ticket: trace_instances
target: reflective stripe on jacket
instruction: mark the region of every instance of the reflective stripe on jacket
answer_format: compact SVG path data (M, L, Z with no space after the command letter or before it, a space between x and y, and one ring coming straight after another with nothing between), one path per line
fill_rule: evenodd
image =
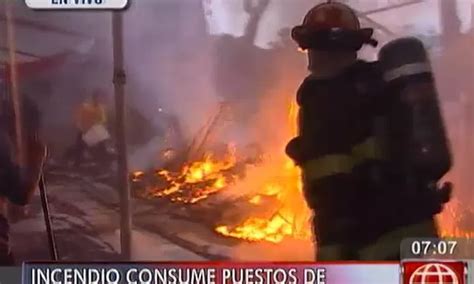
M303 170L307 181L313 181L333 175L342 174L347 174L351 173L353 168L369 160L379 160L383 158L382 153L375 137L369 137L364 141L354 146L352 150L351 154L332 154L324 155L318 158L307 161L303 166Z

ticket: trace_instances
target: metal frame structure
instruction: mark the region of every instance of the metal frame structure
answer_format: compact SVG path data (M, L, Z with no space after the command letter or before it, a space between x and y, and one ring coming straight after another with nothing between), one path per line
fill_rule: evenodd
M413 0L406 2L392 5L363 12L358 11L356 10L357 15L362 19L370 23L376 28L382 31L388 35L391 36L395 36L395 33L390 30L390 29L379 23L371 19L370 16L377 13L389 11L395 9L401 8L412 5L417 4L424 2L424 0Z
M132 255L131 244L131 217L129 180L127 158L125 122L125 94L124 89L125 81L123 45L123 17L122 12L113 12L112 21L114 69L115 102L117 119L116 124L118 159L118 187L120 190L121 209L120 216L120 232L121 253L124 260L130 260ZM14 25L22 26L39 31L79 37L87 39L89 37L77 32L71 31L37 22L24 19L19 19L14 17L8 3L5 3L5 15L0 15L0 22L6 23L9 28L8 46L0 46L0 50L8 52L10 56L9 60L2 62L3 68L10 68L10 82L6 82L6 86L10 85L9 91L12 96L12 102L19 102L18 79L15 75L17 74L16 66L17 66L16 54L29 57L40 60L46 58L32 52L17 49L15 45L14 30ZM58 260L58 255L49 212L44 176L42 176L40 182L40 192L46 228L48 236L50 256L52 260ZM15 112L17 118L20 118L18 105ZM19 141L21 141L21 133L19 133Z
M4 70L4 75L8 73L8 78L4 78L5 84L5 91L9 98L9 100L12 103L15 122L16 139L20 163L24 165L25 161L23 147L23 139L21 116L19 84L17 67L18 65L16 55L20 55L39 60L46 58L28 51L18 50L16 46L15 26L20 25L46 32L52 32L62 34L74 35L84 37L80 34L35 22L14 18L12 5L10 1L5 1L4 9L5 15L0 15L0 22L6 23L7 31L7 46L0 46L0 50L7 52L10 57L1 64ZM46 230L48 243L48 248L51 260L56 261L59 259L49 208L46 183L43 172L42 171L38 186L39 186L41 202Z

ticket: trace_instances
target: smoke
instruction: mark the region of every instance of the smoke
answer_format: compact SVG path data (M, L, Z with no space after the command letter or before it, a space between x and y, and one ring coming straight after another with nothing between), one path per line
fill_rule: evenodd
M124 18L125 26L124 35L126 64L129 81L127 92L130 104L138 110L156 127L167 128L169 116L177 117L184 137L190 140L202 126L216 107L217 99L214 93L210 76L210 56L206 40L207 35L203 11L200 1L189 2L185 0L173 1L134 1ZM147 144L131 153L130 158L132 167L142 169L154 165L158 156L157 153L166 146L162 135L157 133L155 138L151 139ZM153 129L143 129L143 131L153 131Z
M157 128L166 124L165 117L158 110L178 118L185 137L190 140L216 111L222 95L216 93L213 77L214 52L212 39L207 33L201 1L197 0L142 0L134 2L124 14L125 29L124 36L127 81L126 92L128 103L136 109ZM77 31L86 36L80 40L83 45L92 39L95 45L83 51L52 79L52 95L48 106L44 106L45 122L65 123L72 129L71 110L96 87L100 87L112 94L113 90L112 80L113 68L111 26L111 14L107 12L25 12L25 16L64 28ZM264 94L250 94L262 96L261 105L249 131L234 130L221 135L223 141L241 141L258 140L265 148L265 152L276 153L282 156L284 144L292 134L288 129L288 102L293 100L298 82L304 78L305 65L293 57L274 53L266 72L277 70ZM470 177L468 164L473 162L467 154L471 152L463 141L472 125L460 111L464 106L459 99L450 107L446 105L449 99L443 98L444 106L447 116L447 124L454 150L456 164L451 176L458 187L470 188L467 181ZM131 149L130 157L133 170L152 166L160 149L164 146L162 137L157 132L154 138L137 150ZM432 1L425 1L426 8L421 17L417 13L421 10L407 8L413 14L403 17L424 27L439 29L439 20ZM407 21L399 22L400 14L392 11L371 16L373 19L389 25L397 23L391 30L398 32L406 28ZM253 181L252 187L243 182L235 192L247 192L256 184L263 183L271 170L262 172L253 169L248 179ZM71 49L79 45L73 40L58 36L41 36L42 42L51 42L66 49ZM464 189L456 191L458 200L467 200L465 206L451 205L456 208L468 208L467 203L472 193ZM292 25L299 22L305 9L298 7L286 21ZM451 98L452 89L460 84L449 79L440 95ZM274 259L287 256L279 250L273 250L270 246L262 245L259 257L263 257L263 251L278 251L278 256L270 254ZM291 256L300 244L280 246L288 251ZM437 75L451 74L452 69L443 67L438 70ZM242 70L229 70L233 76L242 76ZM455 66L463 60L462 55L448 65ZM275 18L263 20L266 25L275 25ZM242 245L242 254L256 247ZM33 46L41 40L32 37L28 44ZM271 6L282 14L287 13L287 8L278 8ZM143 127L141 131L158 132L153 128ZM293 1L286 1L283 7L293 7ZM244 64L252 59L243 57L238 59ZM313 252L304 245L302 251ZM468 79L464 78L462 84L467 85ZM462 92L472 93L472 88ZM461 125L464 130L457 130Z
M125 33L127 69L130 79L134 83L135 90L129 90L129 95L132 99L149 118L156 117L159 108L179 117L188 137L204 123L212 109L216 107L217 100L213 90L210 75L210 55L205 41L206 31L203 25L204 17L200 1L194 1L192 5L187 0L171 1L135 1L125 15L126 28Z
M137 125L131 126L156 135L161 135L158 130L168 123L166 117L173 116L178 117L184 136L190 139L216 109L218 100L213 87L209 42L201 0L185 0L169 1L142 0L132 2L131 7L123 13L124 19L124 33L125 64L127 75L126 95L128 105L136 110L150 122L151 126ZM34 28L18 25L17 36L20 48L42 56L73 50L74 54L60 70L56 70L53 74L44 75L41 79L50 82L48 103L44 101L44 120L55 127L73 129L73 119L71 114L79 103L88 97L95 88L104 89L109 95L108 107L113 111L113 61L112 16L110 12L99 11L95 12L31 11L23 3L15 5L17 17L60 28L71 34L39 30ZM68 136L55 134L50 137ZM54 108L59 104L62 108Z

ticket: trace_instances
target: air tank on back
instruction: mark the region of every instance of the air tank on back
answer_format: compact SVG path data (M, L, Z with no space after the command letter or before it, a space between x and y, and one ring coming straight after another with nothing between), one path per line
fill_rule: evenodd
M386 95L388 100L387 104L389 108L388 126L388 150L391 160L395 162L405 170L411 172L426 181L437 181L450 170L452 163L448 141L440 108L438 95L428 54L422 42L416 38L408 37L395 40L385 45L379 52L379 59L387 89Z

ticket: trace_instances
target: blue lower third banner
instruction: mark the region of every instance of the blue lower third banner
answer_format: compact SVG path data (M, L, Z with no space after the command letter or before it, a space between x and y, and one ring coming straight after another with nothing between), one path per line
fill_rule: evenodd
M72 263L67 264L41 263L26 263L23 267L22 283L29 284L163 284L220 284L226 283L251 284L282 283L295 284L299 283L310 284L342 283L347 284L393 284L408 283L412 284L455 283L473 283L472 275L468 276L468 267L467 262L458 262L453 273L449 274L451 264L437 261L434 265L418 270L414 265L409 272L417 277L404 277L403 272L410 269L403 269L399 263L248 263L213 262L183 263L185 262L167 263ZM435 270L431 271L431 267L442 267L447 271ZM423 279L428 279L422 273L429 274L429 282L424 283ZM447 274L454 278L447 282ZM439 277L435 276L436 271L441 271ZM465 263L465 268L458 264Z

